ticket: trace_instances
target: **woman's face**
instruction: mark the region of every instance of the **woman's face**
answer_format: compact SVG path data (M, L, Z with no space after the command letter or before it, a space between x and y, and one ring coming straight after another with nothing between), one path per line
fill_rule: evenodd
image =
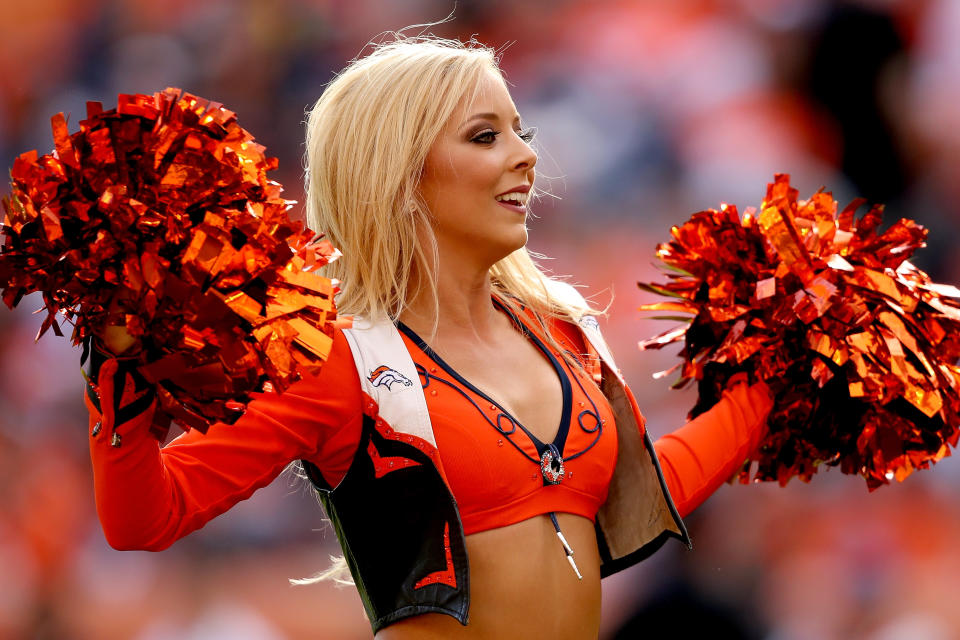
M536 154L529 145L532 135L522 129L516 108L502 79L492 71L485 75L472 101L463 100L428 152L419 186L420 196L431 212L434 232L441 252L449 251L460 260L474 260L479 267L487 267L525 245L527 238L526 226L527 202L535 177Z

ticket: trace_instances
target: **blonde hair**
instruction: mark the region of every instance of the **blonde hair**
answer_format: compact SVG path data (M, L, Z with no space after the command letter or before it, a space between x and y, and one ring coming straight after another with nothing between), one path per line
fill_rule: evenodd
M306 157L307 221L314 230L323 231L344 256L325 268L325 275L341 280L342 289L337 300L340 313L370 318L387 317L395 321L414 294L412 274L416 274L436 302L436 246L427 208L416 194L426 154L462 100L471 98L485 73L492 72L503 78L496 51L474 40L464 42L425 35L409 36L394 32L392 40L374 45L371 54L354 59L329 85L311 109L307 118ZM491 285L509 305L524 304L545 317L577 319L585 313L598 313L578 297L557 296L547 275L538 267L524 247L494 264L490 270Z

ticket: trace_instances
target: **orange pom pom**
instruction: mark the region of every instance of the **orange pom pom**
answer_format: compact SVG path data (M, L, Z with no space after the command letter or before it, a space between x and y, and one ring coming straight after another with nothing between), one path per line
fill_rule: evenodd
M59 334L58 314L74 325L73 340L76 344L116 326L141 343L139 371L158 387L162 410L185 427L204 428L214 420L234 420L250 392L262 390L268 381L281 392L303 372L319 367L330 351L336 316L333 282L312 272L338 255L334 248L288 216L291 203L280 196L282 187L265 175L278 165L223 106L172 88L153 95L120 95L117 108L105 112L99 103L91 103L78 132L70 135L62 114L53 117L55 152L38 157L35 151L17 157L12 170L12 194L5 199L4 242L0 254L0 289L4 303L14 308L26 294L42 291L46 313L38 337L51 328Z
M672 229L673 240L658 247L657 255L672 271L669 283L639 284L642 288L674 299L642 306L645 310L693 313L691 323L640 343L642 348L658 348L683 340L680 387L696 379L700 394L693 416L714 405L732 375L746 370L754 379L766 381L776 396L768 434L754 458L756 479L786 482L795 475L808 482L820 464L839 465L843 472L863 476L871 490L944 458L960 436L960 288L935 283L907 260L924 242L926 230L906 218L878 234L883 207L875 206L857 221L858 199L841 211L829 193L821 191L802 201L783 173L769 187L759 211L748 210L742 218L733 205L694 214L688 222Z

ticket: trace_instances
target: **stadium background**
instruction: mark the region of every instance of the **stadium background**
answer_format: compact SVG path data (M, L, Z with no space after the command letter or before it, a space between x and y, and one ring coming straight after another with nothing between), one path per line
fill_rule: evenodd
M586 286L600 304L614 298L605 332L656 436L681 424L694 397L649 376L673 363L672 353L638 353L635 342L665 327L635 311L645 297L634 282L655 279L653 248L692 212L727 202L757 206L773 173L788 172L804 197L824 184L843 203L858 195L887 204L888 220L911 216L931 229L930 245L916 262L940 281L960 281L960 108L960 4L952 0L776 0L572 1L460 0L453 20L432 30L439 35L480 40L503 50L503 64L525 123L539 127L539 181L557 197L538 202L530 247L552 257L545 266ZM51 335L33 344L38 322L28 302L0 316L0 638L111 640L362 638L370 635L358 598L351 588L289 586L287 578L307 576L325 566L337 543L308 489L288 475L164 553L114 552L105 543L94 513L77 352ZM689 552L674 544L645 563L605 581L603 638L711 633L714 638L901 640L960 638L960 613L953 588L960 573L960 508L953 492L960 479L960 464L950 460L870 495L861 480L826 471L809 484L726 486L688 520L696 550ZM150 92L174 85L226 104L281 163L275 177L291 199L302 200L301 161L304 111L335 73L382 31L442 19L455 8L450 0L141 0L10 0L0 3L0 161L8 168L19 152L52 148L48 117L63 110L74 128L90 99L114 106L117 93Z

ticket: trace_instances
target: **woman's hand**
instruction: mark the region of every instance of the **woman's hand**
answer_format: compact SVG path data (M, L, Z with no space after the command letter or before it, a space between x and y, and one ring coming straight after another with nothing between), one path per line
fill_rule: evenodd
M111 353L118 356L130 351L137 351L133 348L139 345L139 339L131 335L124 324L107 326L102 332L95 336L103 346ZM123 297L122 293L113 297L108 307L109 316L114 317L122 315L121 301Z
M111 434L110 439L112 446L120 446L121 438L115 431L118 426L152 410L155 406L156 389L136 370L140 340L129 333L125 325L110 325L93 336L85 364L84 373L88 387L87 398L92 417L98 424L98 430ZM122 310L119 297L115 297L108 306L109 318L122 317Z
M121 355L139 344L139 340L131 335L123 325L113 325L105 328L103 332L98 337L101 342L109 351L115 355Z

